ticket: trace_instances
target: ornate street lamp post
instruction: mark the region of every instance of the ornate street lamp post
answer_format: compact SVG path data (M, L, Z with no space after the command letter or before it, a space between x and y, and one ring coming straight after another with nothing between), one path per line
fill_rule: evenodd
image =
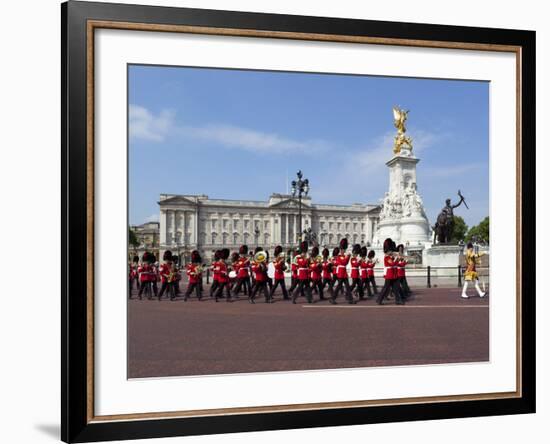
M309 189L309 179L302 179L303 177L301 170L297 172L297 180L293 180L291 183L292 187L291 189L293 198L298 194L298 206L299 212L298 225L298 229L296 234L298 243L300 242L302 234L302 196L307 196Z

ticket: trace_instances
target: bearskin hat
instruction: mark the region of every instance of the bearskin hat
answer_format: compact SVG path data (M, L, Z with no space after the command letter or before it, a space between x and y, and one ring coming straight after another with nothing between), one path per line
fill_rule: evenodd
M472 242L468 242L467 247L467 249L472 249L473 247L473 246Z
M274 255L275 257L280 256L278 255L282 253L282 250L283 252L282 246L279 245L275 247L274 251Z
M368 247L364 246L360 248L360 252L359 255L363 258L365 258L367 255L367 248Z
M202 259L198 251L197 250L193 250L191 254L191 262L195 264L203 262L202 261Z
M324 248L322 252L322 256L326 258L327 257L328 257L330 253L328 248Z
M332 256L335 257L339 255L340 251L341 250L337 247L336 246L333 250Z
M317 257L319 254L319 248L316 246L314 246L311 251L311 256L313 257Z
M172 262L177 263L175 264L179 263L179 256L175 255L172 255Z
M135 255L134 257L133 255L133 261L134 263L138 263L139 261L139 256Z
M143 253L142 258L142 262L147 263L149 259L150 253L146 251L146 252Z
M239 259L239 254L238 252L234 252L231 256L231 261L233 262L237 262Z
M356 254L355 255L359 254L361 250L361 246L358 244L354 244L352 248L352 254Z
M172 252L170 250L166 250L163 254L163 260L166 261L171 261L172 259Z
M370 250L368 254L368 258L370 259L374 258L375 255L375 251L374 250Z
M264 250L263 249L261 246L257 246L255 249L254 253L257 253Z
M239 253L242 255L244 255L248 253L248 246L246 245L242 245L239 249Z
M300 251L303 253L307 253L308 249L309 246L307 241L302 241L300 244Z
M394 243L392 239L391 238L387 238L384 242L383 245L383 249L384 253L394 251Z
M339 245L341 250L344 251L348 248L348 242L347 238L342 238L340 241Z
M216 250L214 253L214 257L212 257L216 260L219 260L221 257L221 250Z
M404 251L404 246L403 244L399 244L398 246L397 244L396 251L397 251L401 253Z
M226 248L225 248L220 251L220 258L224 260L226 260L228 259L230 254L230 250Z
M149 252L145 252L143 256L143 261L149 263L149 264L153 264L156 260L156 259L155 255Z

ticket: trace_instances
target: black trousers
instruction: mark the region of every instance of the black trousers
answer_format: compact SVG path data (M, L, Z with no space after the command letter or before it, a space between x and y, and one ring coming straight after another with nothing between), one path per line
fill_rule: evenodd
M273 298L273 295L276 289L280 286L282 290L284 300L288 300L289 298L289 294L286 288L285 280L283 279L275 279L274 281L274 285L272 286L270 294L270 298Z
M295 277L291 277L291 285L288 292L293 293L298 284L298 279Z
M250 297L251 301L254 301L255 297L258 292L262 292L264 295L266 303L267 301L268 303L271 299L268 290L268 285L267 281L255 281L255 284Z
M218 281L219 280L213 280L213 282L210 288L210 297L213 297L218 288L220 284Z
M376 283L374 275L366 278L364 285L364 287L366 287L369 297L378 293L378 289ZM371 288L372 286L372 290L371 292Z
M251 291L250 281L249 277L244 277L246 278L237 278L236 284L233 291L234 295L238 295L240 292L242 288L243 290L245 295L249 295L250 297Z
M198 300L202 299L201 287L200 283L189 283L185 293L184 296L184 300L186 300L190 296L193 291L195 291Z
M292 299L293 303L297 303L295 301L299 295L305 295L308 302L309 303L313 302L312 301L311 289L309 284L309 280L303 280L297 279L298 282L292 294Z
M364 299L364 295L363 284L362 280L359 278L353 278L352 280L352 284L350 290L353 294L353 292L356 288L360 298L360 299Z
M218 282L218 284L216 288L216 292L214 294L216 302L217 302L220 297L223 298L223 293L225 290L227 301L227 302L231 301L230 283L228 282Z
M322 281L322 286L323 292L325 288L328 284L328 289L331 297L332 299L333 293L334 280L331 278L323 278Z
M333 300L335 300L338 296L339 292L341 291L342 287L345 287L345 296L347 301L353 301L352 297L351 290L349 283L348 278L337 278L337 282L336 287L333 294Z
M152 288L154 295L157 296L158 292L157 282L155 281L143 281L141 282L140 283L140 287L138 295L140 299L143 292L146 288L146 287L150 289ZM152 298L152 294L150 292L148 296L150 300Z
M410 296L411 292L410 288L408 285L408 283L406 277L400 277L399 279L400 285L402 289L404 297L407 298Z
M322 300L324 299L323 288L324 287L323 283L324 282L320 279L316 280L311 280L311 288L316 290L319 296L319 299Z
M365 292L366 291L368 299L369 297L370 299L373 295L369 283L369 278L361 278L362 288L363 286L363 292Z
M399 283L399 279L386 279L383 287L377 298L377 303L382 305L382 301L388 296L390 291L394 294L396 304L404 304L402 290Z
M158 294L158 300L161 300L162 297L165 292L165 290L172 301L175 297L176 293L177 282L162 282L160 291Z

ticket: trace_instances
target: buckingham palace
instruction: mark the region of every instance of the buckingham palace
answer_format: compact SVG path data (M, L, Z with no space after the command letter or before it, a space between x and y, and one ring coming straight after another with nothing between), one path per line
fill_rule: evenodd
M160 212L160 253L167 249L187 257L191 250L198 249L205 259L209 259L215 250L224 247L237 250L241 244L246 244L251 248L261 246L271 253L276 245L281 245L285 250L297 245L300 236L299 207L299 199L288 194L273 194L265 201L217 199L204 195L185 195L161 194L159 202ZM308 236L314 238L321 247L336 247L342 237L346 237L350 243L370 243L377 228L380 210L379 205L359 204L344 205L312 203L310 196L301 198L302 230L302 237Z

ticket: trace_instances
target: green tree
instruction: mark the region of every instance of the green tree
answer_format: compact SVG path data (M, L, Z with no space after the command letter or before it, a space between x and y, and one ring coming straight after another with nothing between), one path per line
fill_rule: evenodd
M466 236L466 241L471 242L469 241L476 240L479 242L489 243L489 217L487 216L477 225L471 227Z
M462 240L464 240L466 234L468 230L468 227L463 218L459 216L453 216L453 231L451 235L451 243L457 243Z
M133 247L134 249L138 247L139 246L139 242L135 233L130 227L129 230L129 235L128 239L129 245Z

